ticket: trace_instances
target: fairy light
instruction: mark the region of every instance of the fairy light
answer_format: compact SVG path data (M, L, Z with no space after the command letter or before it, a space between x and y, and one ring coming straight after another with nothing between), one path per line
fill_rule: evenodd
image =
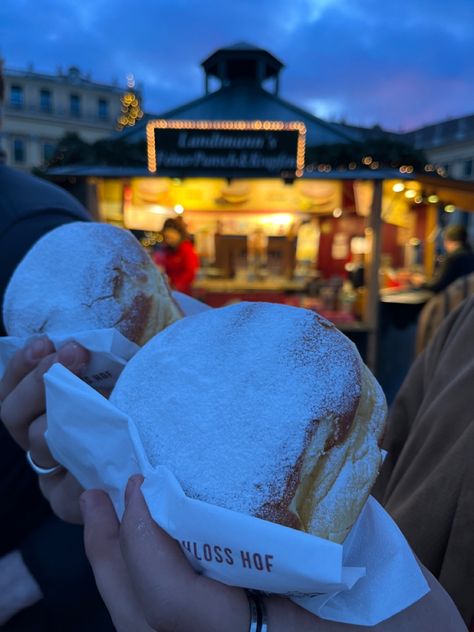
M296 121L288 122L280 121L256 120L250 121L240 120L232 121L178 120L159 119L148 122L146 128L148 165L149 172L157 172L157 167L156 162L155 129L194 130L204 130L259 131L298 131L297 145L296 168L295 173L296 177L300 177L304 174L305 161L306 139L306 126L301 122Z
M144 114L141 108L138 96L134 91L135 85L135 79L133 74L127 74L127 86L128 90L121 97L121 113L116 122L116 129L120 131L129 126L134 126L138 120L142 118Z

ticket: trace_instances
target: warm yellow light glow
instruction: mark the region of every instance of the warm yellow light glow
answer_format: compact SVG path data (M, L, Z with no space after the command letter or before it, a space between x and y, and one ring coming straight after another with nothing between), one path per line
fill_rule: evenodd
M271 224L275 226L289 226L294 220L293 214L285 213L275 213L277 214L272 214L262 218L259 222L263 225L269 225Z
M174 209L175 213L180 214L182 214L184 211L184 207L180 204L176 204L174 207Z
M157 169L156 162L156 154L154 129L167 129L228 130L251 131L267 130L278 131L298 131L296 166L295 176L302 177L305 164L306 130L304 123L297 121L288 122L280 121L262 121L258 120L250 121L201 121L157 119L148 122L146 129L147 142L148 170L155 173Z
M456 209L455 205L451 204L446 204L444 208L444 211L448 213L452 213L456 211Z
M392 190L395 192L401 192L405 189L405 185L401 182L398 182L393 185Z
M164 215L169 213L169 209L163 206L157 205L151 205L150 204L149 209L151 213L160 215Z
M364 237L356 236L351 239L350 245L350 249L353 254L366 254L368 251L368 240Z
M421 195L416 195L415 199L414 197L414 202L417 204L421 204L423 201L423 196Z
M411 199L415 198L417 194L417 192L416 191L412 189L407 189L404 194L406 198Z
M369 164L370 166L373 161L373 158L370 156L365 156L364 158L363 156L362 162L363 164L368 166Z
M428 202L431 203L435 204L435 203L439 202L439 198L436 194L432 194L428 196Z
M134 92L128 91L121 96L121 110L122 114L117 121L117 128L120 130L127 126L134 126L137 120L143 118L143 112L140 107L140 102ZM134 84L127 83L129 88L133 88Z
M332 214L334 218L338 218L342 216L342 209L340 208L335 208Z

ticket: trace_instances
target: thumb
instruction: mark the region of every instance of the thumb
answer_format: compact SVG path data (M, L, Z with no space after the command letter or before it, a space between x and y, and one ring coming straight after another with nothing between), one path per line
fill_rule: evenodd
M140 488L143 479L139 477L131 477L126 496L126 507L120 531L120 541L122 553L131 579L139 595L146 618L152 628L158 630L174 630L178 632L186 630L222 630L222 621L231 618L225 628L228 631L248 628L248 607L245 595L242 591L196 574L181 549L180 545L153 521Z

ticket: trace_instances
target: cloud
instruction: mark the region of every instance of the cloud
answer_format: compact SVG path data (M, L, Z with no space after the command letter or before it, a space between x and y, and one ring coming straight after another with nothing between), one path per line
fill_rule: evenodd
M8 66L24 68L33 61L37 70L55 72L58 66L76 65L99 81L110 82L115 78L124 85L126 73L133 72L138 82L144 84L145 108L158 113L203 95L203 74L198 64L216 49L243 40L268 49L286 64L282 77L281 96L328 118L344 118L350 122L370 124L379 123L394 129L411 127L446 117L474 111L474 44L470 35L472 0L416 0L291 0L239 0L231 2L216 0L137 0L133 3L104 0L0 0L0 32L1 52Z

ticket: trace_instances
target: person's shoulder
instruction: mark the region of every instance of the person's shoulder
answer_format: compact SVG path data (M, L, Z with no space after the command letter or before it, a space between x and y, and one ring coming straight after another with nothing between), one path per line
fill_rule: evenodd
M460 249L453 253L450 259L450 264L454 269L458 271L459 276L460 276L474 272L474 253L471 248L465 247L467 248Z
M187 239L184 240L180 242L180 250L183 252L194 252L194 247L191 241Z
M1 210L19 217L38 211L44 208L59 209L69 212L79 219L90 219L85 209L79 201L62 188L46 180L4 165L0 165L0 189L2 193L0 204Z

